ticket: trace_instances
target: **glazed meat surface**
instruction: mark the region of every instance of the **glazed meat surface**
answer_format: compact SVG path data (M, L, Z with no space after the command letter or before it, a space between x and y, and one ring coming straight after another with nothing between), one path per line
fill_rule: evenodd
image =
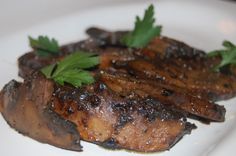
M224 107L214 104L216 103L210 102L204 98L200 98L195 95L189 94L186 90L175 85L170 85L164 81L149 78L151 76L145 76L145 74L136 72L132 72L131 68L129 67L129 63L141 59L137 54L141 51L129 51L124 48L108 47L110 48L102 48L98 49L95 41L91 40L90 42L89 40L77 44L71 45L67 47L62 48L63 51L67 51L70 49L77 50L85 47L89 45L90 51L94 51L94 47L99 50L96 51L100 56L100 63L98 70L112 70L113 73L118 72L125 72L126 78L124 79L133 81L134 82L125 81L121 84L119 80L118 82L119 77L116 73L112 81L110 78L107 82L107 84L114 83L114 84L110 86L115 92L117 92L116 88L114 89L115 81L113 80L117 79L117 85L123 85L119 87L124 89L129 95L133 92L137 92L137 86L139 86L139 92L141 91L147 95L155 98L162 101L165 105L174 106L187 114L194 115L212 121L224 121L225 110ZM37 58L35 55L31 60L27 57L30 55L34 55L33 53L29 53L19 59L19 65L21 70L20 74L24 76L33 71L28 63L36 64L39 66L36 68L41 68L51 61L54 62L62 57L50 59L48 57L46 61L41 58ZM175 93L171 96L164 96L159 94L165 89ZM147 61L144 63L136 65L141 67L144 66L148 68L149 67L145 65L149 62ZM125 89L129 83L136 84L132 87ZM140 81L140 85L136 85L138 81ZM176 97L182 97L180 98L174 98ZM23 61L26 60L26 62Z
M236 81L236 69L222 69L221 72L213 72L212 68L220 62L220 58L216 57L212 58L207 57L206 53L200 50L193 48L182 42L166 37L157 37L152 40L149 45L137 53L139 59L132 60L125 64L124 62L119 64L124 64L132 72L139 73L146 78L157 80L161 80L171 85L177 86L183 88L194 95L203 97L213 101L223 100L231 98L236 95L236 83L232 83ZM110 32L96 28L91 28L86 31L92 38L106 45L120 46L120 39L123 34L128 32Z
M90 39L83 41L63 46L61 49L62 53L58 56L49 58L39 58L32 52L26 54L19 58L19 66L20 70L19 75L24 77L32 72L61 59L66 55L77 50L82 50L96 53L100 55L102 64L100 65L100 69L105 69L110 67L115 64L117 68L125 68L132 74L139 75L139 77L156 81L156 83L165 83L175 87L182 88L196 96L204 98L213 101L228 99L236 95L236 83L231 83L236 81L235 73L224 70L218 73L211 70L219 62L219 58L208 58L205 52L196 49L176 40L165 37L155 37L145 49L131 50L121 46L119 40L121 36L128 32L127 31L109 32L95 28L90 28L87 32L91 37Z
M80 88L76 88L69 86L58 86L51 81L46 79L39 73L34 73L30 78L21 83L12 81L7 84L1 92L0 99L1 110L4 117L9 124L18 131L35 139L41 142L48 143L63 148L73 150L82 150L79 141L80 138L86 141L95 143L108 148L121 148L144 152L162 151L168 149L172 146L184 135L191 132L195 126L187 122L184 114L165 106L161 102L151 98L144 98L135 94L127 96L120 96L111 90L101 81L97 79L97 83Z
M117 72L111 73L101 72L101 78L106 84L110 88L114 91L119 93L125 96L131 93L135 93L143 97L152 97L160 101L167 106L171 107L188 115L196 116L202 118L212 121L224 121L225 111L224 107L216 104L205 99L198 98L190 94L183 90L175 88L171 86L163 84L160 84L141 79L134 78L126 74L121 74Z
M187 117L209 122L224 122L226 109L213 101L227 99L233 97L236 93L235 72L223 69L220 73L212 72L212 68L219 62L219 58L208 58L205 52L196 49L189 46L184 43L165 37L157 37L152 40L148 46L142 49L130 49L123 46L120 42L120 38L129 31L110 32L96 28L91 28L86 31L91 38L82 41L62 46L60 54L49 57L38 57L34 51L25 54L18 59L19 71L19 75L25 79L22 84L13 80L6 85L0 93L0 111L10 126L14 128L21 133L42 142L66 149L78 151L82 150L80 139L97 144L107 148L116 149L125 149L143 152L148 152L161 151L169 149L186 134L190 133L192 129L197 127L193 124L187 122ZM90 69L91 73L96 80L94 84L89 85L78 88L73 87L68 84L61 86L52 81L45 78L39 70L47 65L58 62L68 55L78 50L88 52L92 52L99 55L100 63L97 67Z

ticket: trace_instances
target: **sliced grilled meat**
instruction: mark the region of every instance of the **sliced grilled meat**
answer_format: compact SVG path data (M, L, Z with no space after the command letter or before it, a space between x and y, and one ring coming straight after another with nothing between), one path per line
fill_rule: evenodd
M2 107L2 114L9 124L18 131L39 141L51 144L62 148L76 150L82 150L78 142L80 136L83 140L91 142L110 148L121 148L144 152L162 151L168 149L176 143L184 134L189 133L196 127L186 121L184 114L167 107L157 100L150 98L143 98L135 94L127 96L120 96L116 93L112 91L102 82L97 79L97 83L80 88L76 88L69 86L58 86L51 81L46 79L39 73L34 73L34 75L25 81L23 84L13 81L6 85L0 95L0 104Z
M88 29L87 28L86 32L90 37L96 40L100 43L100 45L108 46L106 45L112 46L116 46L116 47L118 46L123 47L122 43L120 42L122 37L128 33L130 32L128 31L120 31L110 32L106 30L101 29L96 27L92 27Z
M184 63L180 65L181 66L176 65L176 61L169 61L161 60L160 59L161 63L157 63L143 59L137 59L126 62L118 62L131 73L139 77L146 78L156 81L160 83L164 83L186 89L190 93L196 96L200 96L200 97L214 101L231 98L236 94L236 80L234 76L227 75L219 73L215 73L208 68L197 69L192 66L186 65L186 68ZM200 66L201 62L196 63Z
M224 107L215 104L210 102L206 99L191 95L186 93L187 91L178 87L172 85L166 84L164 80L164 82L157 80L151 80L147 77L150 77L149 75L147 76L143 73L134 75L135 72L132 72L133 78L128 78L132 82L126 81L122 83L118 82L118 83L112 82L116 79L119 80L119 75L115 73L115 76L111 77L112 79L108 79L107 84L115 83L109 86L112 88L115 86L125 91L129 94L136 90L144 92L145 94L156 98L164 103L172 106L176 106L176 108L180 108L188 114L195 115L211 121L224 121L225 111ZM99 69L108 69L114 66L115 67L120 66L117 68L121 69L121 65L122 66L126 67L121 70L127 73L128 77L131 77L129 73L132 71L128 63L135 61L134 59L135 57L132 52L127 51L118 53L116 52L108 52L104 51L100 56L101 60L101 65L100 63ZM175 92L174 96L165 97L160 95L164 87L165 88L174 92ZM138 84L127 89L128 84L132 84L134 83ZM139 66L150 67L142 64L137 64L137 69ZM115 69L111 69L115 72L119 72ZM142 81L137 80L140 77ZM118 63L120 62L125 62L122 64ZM112 63L112 60L115 61L115 63ZM141 72L143 68L140 67ZM119 91L114 89L117 93ZM178 96L180 98L174 98ZM128 61L132 59L133 61ZM44 65L43 61L42 66ZM137 82L139 81L139 85ZM149 70L144 70L147 71Z
M58 57L43 58L39 58L32 52L26 54L19 58L19 67L20 69L19 74L23 77L35 70L37 70L60 59L67 54L77 50L84 50L97 53L102 56L102 64L99 68L104 69L110 67L112 62L116 62L118 60L125 60L123 61L131 60L126 67L137 74L154 79L162 79L165 83L186 89L194 95L214 101L228 99L236 95L236 83L231 83L236 81L235 74L231 74L223 72L219 73L213 72L212 68L219 62L219 58L208 58L204 52L191 47L181 42L165 37L156 37L145 49L139 50L132 50L122 47L118 41L126 32L107 32L96 28L92 28L87 31L93 38L84 41L62 46L62 52ZM124 65L127 63L118 62Z
M118 92L123 95L128 95L133 93L137 94L143 97L152 97L164 104L191 115L195 115L202 118L214 121L224 121L225 113L225 108L207 100L193 96L180 88L173 87L169 85L162 83L156 83L152 81L146 81L148 80L134 78L126 74L122 74L117 71L113 73L109 73L102 71L100 76L107 86L116 92Z
M218 90L216 84L211 84L204 86L203 85L199 87L195 79L186 77L184 72L181 76L182 68L176 67L174 63L169 63L168 59L162 59L155 56L158 52L145 49L143 50L130 50L120 47L108 47L110 46L101 47L104 45L101 41L89 40L61 47L63 54L70 53L66 51L73 51L86 49L90 51L94 51L100 55L101 61L99 68L104 70L111 69L116 72L121 70L131 77L132 74L132 82L136 82L137 79L143 79L138 86L139 92L143 92L147 95L154 97L163 102L175 107L180 108L188 114L195 115L211 121L224 121L225 111L224 107L220 106L208 101L209 96L211 96L210 100L215 99L216 95L227 96L227 93L232 92L232 87L224 90ZM62 57L46 58L46 61L37 57L34 53L28 53L28 55L35 55L32 57L22 56L19 60L19 65L21 69L26 68L22 71L23 75L27 75L28 71L32 71L32 69L39 69L49 64L50 60L53 63ZM125 83L131 83L126 80L120 88L124 90L128 93L134 92L134 90L137 90L137 85L127 89L127 85ZM170 90L175 93L176 96L164 97L159 95L164 88ZM203 55L203 52L196 51L198 52L192 52L191 56L199 57ZM29 63L33 62L39 65L35 68L31 68ZM224 80L220 80L216 79L216 81L225 81L229 79L226 75ZM182 98L174 99L177 95ZM206 82L203 78L200 82ZM154 61L159 59L158 64ZM120 82L115 86L122 85ZM93 30L98 32L101 30ZM142 58L144 56L149 59ZM114 83L110 88L114 87ZM191 51L189 46L188 51ZM112 81L109 79L108 83ZM152 89L154 85L156 88ZM118 79L120 77L116 75ZM212 93L213 90L217 90Z
M167 83L171 85L175 85L186 89L193 94L197 96L201 96L210 100L214 101L227 99L231 98L236 95L236 83L232 83L236 81L236 69L230 70L233 72L229 72L229 70L223 70L219 73L213 72L212 69L215 65L219 64L220 59L218 57L212 58L207 57L205 52L191 47L182 42L172 39L165 37L157 37L152 40L148 46L140 51L135 53L144 59L141 61L136 59L130 63L133 69L140 71L145 77L148 76L153 78L162 79ZM96 28L91 28L87 30L87 31L90 36L95 39L113 46L118 45L116 46L120 47L120 39L126 32L110 32ZM113 42L111 38L115 38ZM113 37L116 35L118 37Z
M165 80L169 84L184 88L196 95L204 97L213 101L228 99L233 97L236 93L236 83L229 83L232 82L236 82L235 69L231 70L232 72L224 68L220 73L211 72L213 67L220 62L220 58L208 58L205 52L191 47L182 42L172 39L165 37L155 37L150 43L147 47L143 49L139 54L143 59L143 56L148 63L137 62L137 60L133 61L136 62L133 67L141 71L144 76L152 76L156 78ZM105 43L109 45L115 45L120 46L120 39L125 32L109 32L104 30L93 28L87 30L88 34L91 37ZM112 43L112 36L116 36L117 36ZM155 71L151 70L155 67ZM103 37L107 35L107 38Z
M26 79L23 84L13 81L6 85L0 93L0 110L7 121L11 126L20 132L42 142L51 144L62 148L80 151L81 147L79 143L80 139L113 149L120 148L144 152L150 152L167 150L171 147L183 136L196 127L192 124L186 121L186 116L191 117L199 117L211 121L224 121L225 111L224 107L208 101L211 100L217 100L230 98L236 94L235 76L227 72L215 73L211 71L212 67L219 62L219 58L207 58L204 52L190 47L184 43L164 37L156 37L145 49L129 49L125 47L120 43L120 39L127 31L108 32L97 28L91 28L87 32L92 38L87 40L67 45L61 47L61 52L56 56L45 58L39 57L33 52L27 53L19 58L19 75ZM62 59L67 55L77 50L83 50L96 53L100 56L100 65L92 71L96 79L96 83L79 88L75 88L69 85L60 86L51 81L46 79L40 72L34 72L45 66L56 62Z
M134 59L133 52L130 50L126 48L118 47L101 47L104 45L101 42L93 39L83 40L85 41L76 42L71 44L65 45L61 47L61 52L57 55L49 57L41 57L37 56L35 52L29 52L19 57L18 61L19 71L19 76L25 78L30 75L31 75L31 73L44 67L48 65L56 62L62 59L69 54L76 51L80 50L95 53L99 55L103 55L105 56L101 58L101 68L106 68L110 66L111 66L111 60L117 60L124 61Z
M220 72L215 72L212 70L215 65L219 64L220 58L217 57L213 58L208 58L204 52L191 47L181 42L171 39L164 37L155 38L144 51L146 51L152 59L154 63L152 63L155 67L155 71L160 77L164 78L167 83L179 86L185 88L194 93L212 100L214 101L232 98L236 93L236 78L234 72L235 69L231 70L234 71L231 73L227 70L223 70ZM162 47L158 47L157 45L163 45ZM157 63L161 61L163 63ZM170 79L166 78L170 76Z
M3 89L0 93L0 102L1 112L3 116L10 126L15 129L19 132L23 134L41 142L50 144L61 148L78 151L81 151L80 140L80 136L76 128L77 128L75 124L69 121L64 119L58 114L53 111L49 106L54 89L54 84L50 81L46 80L42 75L34 75L29 79L25 80L23 84L13 80L8 83Z

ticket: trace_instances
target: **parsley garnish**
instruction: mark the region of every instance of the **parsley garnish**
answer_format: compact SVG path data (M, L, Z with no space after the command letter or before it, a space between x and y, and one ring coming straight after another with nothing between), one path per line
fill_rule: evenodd
M51 40L46 36L40 36L36 39L33 38L29 36L29 39L30 45L35 51L38 56L44 56L46 57L51 55L55 55L59 53L60 49L60 48L58 44L57 39L56 41L53 37Z
M220 64L219 64L214 67L214 71L218 71L223 67L227 66L228 65L236 65L236 45L235 45L229 41L223 41L223 44L222 45L226 48L221 50L216 50L209 53L208 54L209 57L221 56L221 60Z
M61 85L64 85L64 83L68 83L76 87L80 87L83 84L90 84L94 82L94 79L90 72L85 70L86 69L93 67L99 64L99 57L94 54L85 52L76 52L68 56L61 61L55 64L45 67L40 71L49 79L53 79L53 80Z
M133 31L124 36L121 40L122 44L123 44L129 47L140 48L145 47L150 41L152 39L156 36L159 36L161 32L161 26L154 26L155 19L154 16L154 6L152 5L150 5L147 10L145 10L144 18L141 21L140 17L137 16L136 18L135 27Z

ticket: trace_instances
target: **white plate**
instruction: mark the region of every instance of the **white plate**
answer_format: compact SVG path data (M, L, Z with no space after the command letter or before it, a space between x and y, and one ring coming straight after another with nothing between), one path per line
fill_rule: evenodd
M0 65L0 73L1 71L0 84L1 89L8 81L14 78L19 79L17 76L17 65L16 61L18 56L29 50L27 38L28 35L36 36L43 34L57 38L62 44L79 40L86 37L84 33L85 29L94 25L114 30L132 28L135 15L143 15L143 11L150 3L134 3L132 4L122 4L114 6L105 6L101 8L89 8L88 10L81 12L39 25L26 30L4 38L0 38L0 48L1 52ZM153 2L156 8L157 22L163 25L163 34L184 41L192 46L200 48L204 50L212 50L221 47L222 40L227 39L236 43L236 4L230 2L214 1L195 1L191 0L183 1L178 1L162 0L164 1ZM236 143L234 139L236 136L236 104L235 106L236 99L220 102L227 108L226 121L223 123L213 123L210 125L206 125L190 120L198 125L198 129L194 130L191 135L187 135L169 151L158 153L154 153L149 155L168 156L182 156L189 155L193 156L214 155L234 155L234 150ZM0 115L0 155L7 156L61 156L71 156L76 155L85 156L111 156L109 155L118 156L122 155L127 156L144 155L139 153L128 152L123 150L117 151L110 151L89 143L82 142L84 151L80 153L64 150L45 144L40 143L22 135L10 128Z

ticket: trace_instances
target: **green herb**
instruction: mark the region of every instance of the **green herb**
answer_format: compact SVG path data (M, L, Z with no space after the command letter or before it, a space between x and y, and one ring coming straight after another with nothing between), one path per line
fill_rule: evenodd
M137 16L136 18L135 27L133 31L124 36L121 40L121 42L125 45L129 47L140 48L145 47L155 36L159 36L161 32L161 26L154 26L155 19L154 16L154 6L152 5L150 5L146 11L145 9L145 14L143 19L141 21L140 17Z
M53 80L61 85L64 85L64 83L68 83L76 87L80 87L83 84L90 84L94 82L94 79L90 72L85 70L86 69L91 68L99 64L99 57L94 54L85 52L75 52L56 64L50 65L41 69L41 72L48 78Z
M220 64L219 64L214 67L214 71L219 71L219 69L228 65L236 65L236 45L235 45L229 41L224 41L222 45L226 48L221 50L216 50L209 53L208 54L209 57L221 56L221 60Z
M36 51L37 55L42 56L43 56L47 57L51 55L55 55L59 53L60 49L59 48L58 42L53 38L51 40L46 36L40 36L36 39L33 38L29 36L29 38L30 46Z

